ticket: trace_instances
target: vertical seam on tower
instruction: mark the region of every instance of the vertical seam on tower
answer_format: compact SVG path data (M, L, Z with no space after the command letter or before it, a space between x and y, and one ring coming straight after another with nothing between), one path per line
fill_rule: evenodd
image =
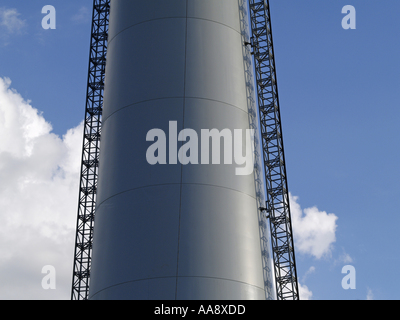
M182 197L183 175L183 164L181 164L181 168L180 191L180 201L179 206L178 229L178 237L177 258L176 281L175 300L177 300L178 282L179 264L180 242L180 233L181 215ZM184 72L184 79L183 102L183 112L182 125L182 129L184 129L185 117L186 94L186 66L187 52L188 30L188 0L186 0L186 19L185 42L185 49ZM182 144L183 146L183 141Z

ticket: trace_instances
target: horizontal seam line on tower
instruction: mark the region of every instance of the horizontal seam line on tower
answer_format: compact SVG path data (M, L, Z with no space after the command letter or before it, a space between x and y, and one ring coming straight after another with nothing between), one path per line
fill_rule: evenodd
M111 38L108 42L108 47L112 41L120 34L129 29L142 24L150 22L159 20L176 19L186 19L186 17L180 17L176 16L178 17L168 17L152 19L140 22L136 24L130 26L120 31ZM196 17L187 17L187 19L194 19L207 21L222 25L234 31L240 35L241 35L241 33L235 29L230 26L220 22L209 19L202 18Z
M103 291L107 290L111 288L115 287L129 283L142 281L159 279L178 278L197 278L214 279L239 283L251 286L257 288L261 290L265 290L264 288L242 281L235 280L231 279L217 277L203 276L165 276L163 277L156 277L133 280L123 282L109 286L98 291L91 296L91 298Z
M198 97L191 97L185 96L187 97L171 97L159 98L144 100L127 105L113 112L109 115L107 117L103 117L102 122L103 126L108 119L118 112L133 106L148 102L153 101L168 99L194 99L205 100L214 102L218 102L225 105L235 108L247 114L250 112L246 111L239 107L229 103L218 100L206 98Z
M174 185L178 185L182 184L178 182L176 183L168 183L160 184L148 185L134 188L119 192L105 199L99 203L96 209L96 211L100 208L102 204L112 198L120 195L125 193L140 189L155 187L161 186ZM194 185L209 186L231 190L240 193L244 194L254 199L256 199L256 197L244 192L231 188L211 184L199 183L182 183L184 185Z

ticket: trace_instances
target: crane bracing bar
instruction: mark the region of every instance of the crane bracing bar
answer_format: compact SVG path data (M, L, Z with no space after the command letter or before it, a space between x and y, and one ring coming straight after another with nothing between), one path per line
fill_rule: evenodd
M108 30L110 6L110 0L94 0L93 9L88 77L83 140L83 146L81 167L80 190L76 234L71 300L84 300L88 299L90 277L92 245L93 241L93 231L95 212L97 182L101 131L101 124L107 47Z
M250 45L252 46L255 65L258 100L261 129L264 166L267 197L266 208L262 208L270 222L277 300L298 300L299 296L291 220L283 143L280 110L277 83L273 43L269 0L250 0L250 11L252 36Z

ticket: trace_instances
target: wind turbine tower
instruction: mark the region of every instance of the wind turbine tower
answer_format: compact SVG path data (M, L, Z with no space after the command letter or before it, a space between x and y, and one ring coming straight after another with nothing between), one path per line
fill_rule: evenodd
M80 195L75 252L72 299L159 299L163 300L258 299L298 299L298 292L286 175L269 6L269 1L239 0L94 0Z

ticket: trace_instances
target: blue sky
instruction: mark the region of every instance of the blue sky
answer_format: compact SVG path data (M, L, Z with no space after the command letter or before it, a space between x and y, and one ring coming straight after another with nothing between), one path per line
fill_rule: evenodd
M397 235L400 224L400 168L398 159L400 155L400 59L400 4L399 0L367 1L270 0L289 189L296 199L299 221L312 223L312 212L323 221L328 221L335 226L320 256L311 249L300 249L296 251L298 273L301 285L307 287L310 299L400 299L396 286L397 266L400 262ZM6 253L0 261L0 298L19 298L68 299L77 201L77 165L80 161L81 123L83 119L86 88L92 0L48 1L3 0L0 6L0 74L4 90L0 97L1 111L5 114L13 107L15 123L28 123L42 132L25 131L17 132L12 128L1 129L0 146L0 217L2 221L0 247ZM57 271L57 289L53 291L41 289L41 267L53 264ZM57 30L45 30L41 28L42 6L52 4L57 10ZM344 30L341 25L344 5L355 6L357 21L355 30ZM341 268L349 264L356 269L356 289L343 290ZM327 238L320 234L321 238L314 237L311 247L315 248ZM298 230L298 238L305 241L305 230ZM54 224L39 223L46 218ZM5 77L11 81L8 92ZM61 232L54 241L54 230ZM13 203L12 193L19 195ZM39 172L32 175L27 168ZM49 218L55 207L58 212ZM5 23L5 11L10 15ZM64 200L54 200L61 194ZM25 229L24 236L16 236Z
M292 194L299 196L299 202L303 208L313 206L338 216L336 239L331 256L317 260L298 254L298 268L300 276L305 273L309 263L315 267L315 271L307 277L305 284L312 290L314 299L365 299L369 289L376 299L400 299L394 288L396 284L383 274L396 274L399 250L396 236L400 221L398 213L400 185L399 155L400 137L400 81L398 76L400 69L399 55L400 51L400 22L397 17L400 7L399 1L296 1L271 1L273 28L289 185ZM341 286L341 269L345 263L341 261L343 254L349 255L356 270L357 290L343 290ZM355 30L344 30L341 26L342 6L352 4L356 9L357 24Z

